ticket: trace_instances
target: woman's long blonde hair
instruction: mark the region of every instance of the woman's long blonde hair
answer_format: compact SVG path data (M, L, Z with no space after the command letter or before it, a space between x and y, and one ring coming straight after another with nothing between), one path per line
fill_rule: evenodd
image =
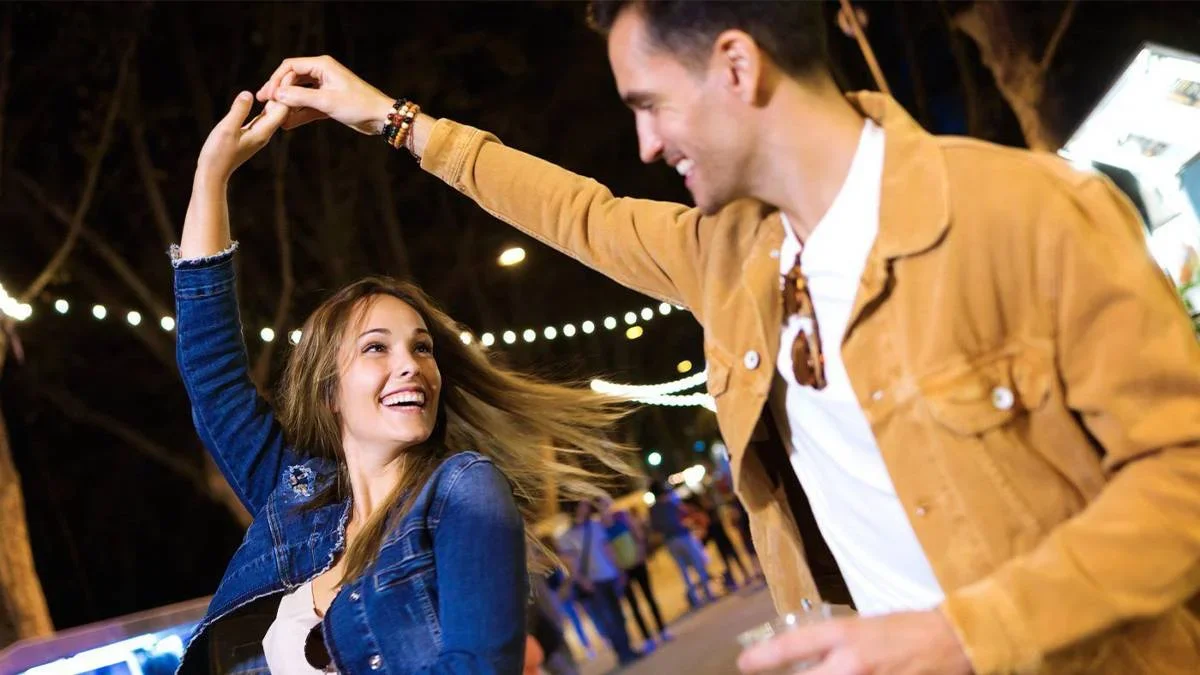
M541 543L530 534L538 506L547 498L546 484L554 483L562 500L601 496L596 472L560 461L571 455L593 457L615 474L638 475L626 458L629 448L608 439L609 428L630 410L624 401L598 394L582 384L558 385L503 367L491 361L478 346L461 341L462 328L415 285L385 277L369 277L347 286L320 304L303 325L302 338L287 360L278 390L279 417L286 434L299 452L336 460L340 476L307 505L312 509L344 500L348 492L340 423L335 412L341 347L348 329L379 296L392 296L411 306L424 320L433 338L435 358L444 381L435 426L429 440L405 452L402 477L382 507L372 514L346 552L345 581L360 576L375 559L390 528L399 523L430 476L445 458L459 451L473 450L491 459L509 481L525 524L528 558L532 570L546 567Z

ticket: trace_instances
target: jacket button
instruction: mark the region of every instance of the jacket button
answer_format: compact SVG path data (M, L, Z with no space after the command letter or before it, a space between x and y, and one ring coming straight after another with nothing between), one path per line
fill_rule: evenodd
M871 397L872 401L877 402L881 401L884 397L884 392L881 390L877 390L871 393Z
M368 664L371 670L379 670L382 666L382 659L380 655L376 654L369 657Z
M927 513L927 508L924 506L919 506L915 508L915 514L919 517L924 517Z
M991 397L993 406L998 410L1008 410L1012 408L1016 399L1010 388L999 386L992 390Z
M349 593L349 599L356 602L361 598L360 593L356 590Z
M780 256L780 251L777 249L773 249L772 251L771 249L769 256L773 259L778 259Z
M760 362L760 357L757 351L753 350L749 350L744 354L743 363L746 368L750 370L756 369Z

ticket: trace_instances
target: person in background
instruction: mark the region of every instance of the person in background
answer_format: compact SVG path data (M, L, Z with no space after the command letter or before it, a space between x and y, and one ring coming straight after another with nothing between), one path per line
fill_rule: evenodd
M551 675L578 675L578 669L563 633L563 618L558 608L557 595L548 585L546 576L535 574L531 579L531 600L529 608L528 634L535 640L542 655L540 669Z
M603 497L596 500L596 507L602 524L605 528L617 562L624 572L627 579L624 589L624 596L644 640L644 649L653 650L657 644L643 615L634 587L635 583L640 586L642 595L657 626L659 643L674 639L666 628L652 588L647 563L648 544L644 523L627 510L614 511L612 498Z
M576 587L570 580L565 569L557 565L546 577L547 586L552 592L552 599L556 604L559 614L569 620L580 644L583 649L588 660L596 659L596 653L592 646L583 622L580 609L577 605L580 601L577 595ZM563 555L556 542L551 537L546 537L541 540L547 550L558 551L559 555Z
M755 578L763 579L763 572L757 555L749 524L749 517L740 500L735 496L728 503L733 512L732 520L737 530L743 548L755 571Z
M663 482L659 481L654 483L651 490L657 500L650 508L650 526L661 535L685 582L689 604L693 607L698 607L704 602L713 602L715 598L710 589L705 556L702 546L689 528L686 520L692 512L680 499L678 495ZM689 570L695 572L698 581L692 580ZM703 594L702 599L696 590Z
M578 502L572 527L559 538L559 548L577 594L595 625L616 653L620 664L625 666L641 655L631 648L620 601L625 577L607 540L607 535L602 525L592 517L594 508L590 499Z
M742 578L742 583L748 583L752 578L750 573L740 557L730 538L723 519L721 506L712 493L697 494L697 506L707 515L707 526L704 541L714 543L725 567L723 578L727 591L736 590L739 586L733 575L733 564L737 566Z

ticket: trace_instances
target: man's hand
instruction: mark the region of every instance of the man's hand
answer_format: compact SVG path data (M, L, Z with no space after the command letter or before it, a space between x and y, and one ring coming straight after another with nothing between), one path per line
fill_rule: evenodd
M319 119L332 118L364 134L377 135L381 133L394 101L329 56L286 58L256 94L259 101L275 100L288 106L293 110L283 125L288 130Z
M844 619L802 626L747 650L738 658L738 666L745 675L770 672L778 668L805 661L817 662L805 675L970 675L972 668L949 623L937 610L862 618Z

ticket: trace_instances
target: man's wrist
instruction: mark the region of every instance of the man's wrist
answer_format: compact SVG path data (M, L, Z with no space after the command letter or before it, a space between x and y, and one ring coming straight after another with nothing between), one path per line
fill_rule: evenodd
M378 100L372 104L373 115L372 122L372 127L376 135L380 135L384 133L389 122L388 119L389 115L394 112L394 105L398 99L381 94Z
M424 156L425 150L427 144L436 120L432 117L423 113L419 113L414 120L412 129L406 141L406 147L413 156L419 160Z

